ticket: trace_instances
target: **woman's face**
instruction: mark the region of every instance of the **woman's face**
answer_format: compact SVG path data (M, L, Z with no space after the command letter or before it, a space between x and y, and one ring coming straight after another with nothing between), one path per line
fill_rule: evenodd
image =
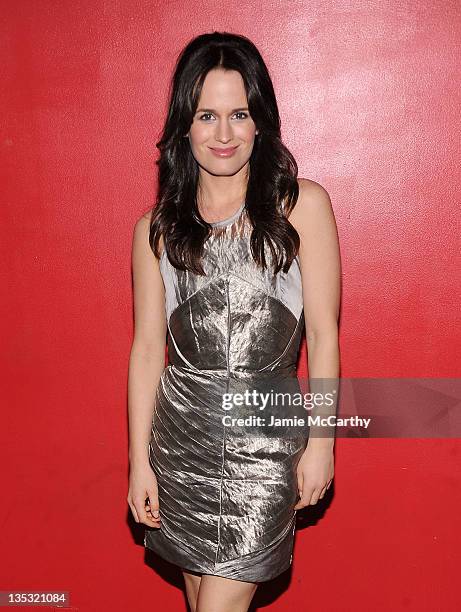
M243 79L238 71L225 71L221 69L213 69L207 75L204 81L196 112L188 134L192 152L199 166L211 174L221 176L225 175L230 176L242 169L249 160L253 149L255 136L258 132L254 122L249 113Z

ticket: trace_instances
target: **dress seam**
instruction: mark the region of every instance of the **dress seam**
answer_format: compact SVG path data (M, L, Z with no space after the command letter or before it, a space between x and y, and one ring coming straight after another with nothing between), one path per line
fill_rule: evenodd
M215 566L218 562L218 558L221 540L222 505L222 499L224 475L225 436L226 430L224 423L223 426L223 433L221 463L220 495L219 502L218 537L215 560ZM227 374L226 387L226 394L229 390L230 368L230 332L231 316L230 309L229 286L229 275L226 280L226 290L227 312L228 315L227 320L227 335L226 358L226 370Z
M278 362L283 358L290 348L297 334L299 328L302 324L303 320L304 309L303 309L298 320L290 338L283 352L274 360L259 370L261 372L265 371L273 365Z

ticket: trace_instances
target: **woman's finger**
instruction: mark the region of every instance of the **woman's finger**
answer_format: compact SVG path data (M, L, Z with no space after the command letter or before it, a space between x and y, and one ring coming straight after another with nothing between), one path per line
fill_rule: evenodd
M318 501L320 497L321 491L324 489L315 488L312 492L311 499L310 497L309 505L315 505Z
M319 499L322 499L323 498L325 494L327 489L327 485L325 485L322 489L320 495L319 494Z
M145 500L135 502L135 507L141 522L149 526L157 527L159 522L158 520L154 520L149 514L148 516L145 506Z
M158 524L160 524L161 520L161 519L160 515L158 518L154 518L151 513L149 509L147 512L147 516L148 516L150 520L154 521Z
M134 506L131 502L132 501L128 501L131 511L135 521L138 522L139 522L139 518L135 507Z
M157 519L160 515L160 511L158 497L155 493L151 492L149 493L148 494L148 499L149 503L150 511L153 517Z

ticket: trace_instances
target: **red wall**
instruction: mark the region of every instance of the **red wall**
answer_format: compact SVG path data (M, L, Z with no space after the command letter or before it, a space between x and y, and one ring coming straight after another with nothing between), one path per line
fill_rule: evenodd
M154 202L156 143L165 113L167 87L178 52L192 36L215 29L247 34L259 47L272 73L283 121L283 138L299 162L299 175L319 181L329 191L337 218L343 261L343 293L341 327L342 376L456 377L460 375L459 242L459 65L460 15L458 2L193 2L13 0L2 2L1 59L2 303L3 420L0 439L2 474L0 590L70 590L73 611L153 611L172 601L171 609L183 610L183 597L177 577L161 564L154 570L145 562L141 527L132 521L126 500L128 468L126 398L127 366L132 337L130 250L134 222ZM458 610L460 483L460 440L337 440L333 503L309 510L315 526L297 532L291 585L282 581L259 590L255 601L266 610L418 610ZM299 375L306 374L305 345Z

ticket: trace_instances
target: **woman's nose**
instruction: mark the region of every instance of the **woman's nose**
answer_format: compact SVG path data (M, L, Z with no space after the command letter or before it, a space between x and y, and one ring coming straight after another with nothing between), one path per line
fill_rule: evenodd
M230 125L227 121L220 121L217 126L216 131L216 139L222 142L227 142L232 139L232 129Z

